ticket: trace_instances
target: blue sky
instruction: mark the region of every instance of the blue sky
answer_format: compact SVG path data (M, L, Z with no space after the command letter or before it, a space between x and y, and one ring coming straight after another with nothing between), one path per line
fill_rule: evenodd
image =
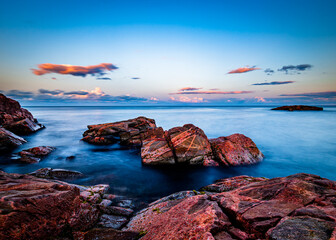
M0 74L1 91L27 105L42 104L81 104L85 105L102 104L106 105L129 104L258 104L302 103L335 104L336 100L336 17L334 13L336 5L333 1L197 1L56 1L0 1ZM113 64L114 70L101 67L102 63ZM85 71L91 69L88 74L76 74L74 69ZM32 69L38 70L41 75L36 75Z

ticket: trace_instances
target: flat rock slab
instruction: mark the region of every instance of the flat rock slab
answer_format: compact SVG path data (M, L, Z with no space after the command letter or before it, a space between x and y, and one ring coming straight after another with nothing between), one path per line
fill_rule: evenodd
M80 172L71 170L61 169L43 168L41 168L29 174L36 177L50 179L71 179L81 177L85 175Z
M7 130L1 127L0 128L0 152L6 152L11 150L23 144L24 143L26 143L26 140Z
M100 218L100 219L97 225L100 227L109 228L117 229L121 228L124 224L128 222L128 220L126 217L113 215L103 214Z

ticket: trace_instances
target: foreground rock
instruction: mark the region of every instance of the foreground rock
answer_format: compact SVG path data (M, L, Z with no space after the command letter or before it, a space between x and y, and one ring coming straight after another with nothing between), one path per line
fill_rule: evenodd
M36 163L40 161L41 161L41 159L48 155L53 151L56 149L56 148L48 146L38 146L40 147L36 147L21 151L20 153L19 151L20 158L18 159L20 162L29 163Z
M30 175L41 178L52 179L71 179L80 177L84 176L84 174L80 172L71 170L61 169L43 168L41 168L29 174Z
M225 137L220 137L215 139L211 139L210 141L215 158L221 163L227 166L233 166L253 164L260 162L263 158L263 155L252 140L242 134L235 134Z
M20 104L16 101L0 93L0 123L3 127L12 132L19 135L23 135L33 133L45 127L41 124L36 120L33 116L27 109L21 108Z
M305 174L297 174L288 177L271 179L269 180L244 176L218 181L216 187L208 187L205 195L200 192L175 194L175 198L167 197L154 203L134 216L125 229L129 231L141 231L146 234L140 239L144 240L155 239L236 239L298 239L313 240L335 239L336 229L336 182L321 178L315 175Z
M121 204L126 200L122 197L106 193L110 186L102 184L88 187L71 184L56 180L40 179L30 175L10 174L0 171L0 239L4 240L29 239L120 239L138 239L138 232L130 231L120 231L119 229L128 222L133 213L132 209L116 206Z
M1 127L0 128L0 152L4 152L9 151L21 145L27 141L24 139L5 129Z
M321 107L310 106L302 105L293 105L291 106L283 106L271 109L272 110L278 110L295 111L321 111L324 109Z
M241 134L234 134L230 136L209 140L203 130L191 124L186 124L181 127L175 127L165 132L161 127L156 127L155 120L143 117L134 118L126 121L88 126L89 130L84 132L82 140L94 144L111 144L120 141L121 144L130 146L141 147L141 155L142 163L148 165L160 165L183 164L192 165L215 166L223 165L226 166L236 166L257 163L263 159L263 155L251 139Z
M142 146L142 135L147 129L156 127L155 120L143 117L138 117L138 118L112 123L101 124L95 125L89 125L88 130L84 132L82 140L92 144L99 144L103 145L110 144L114 143L120 140L121 144L132 146Z

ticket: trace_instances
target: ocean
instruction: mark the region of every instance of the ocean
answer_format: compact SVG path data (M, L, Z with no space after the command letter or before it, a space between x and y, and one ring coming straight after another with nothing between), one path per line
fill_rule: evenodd
M25 107L47 128L24 138L29 142L17 148L14 153L32 147L46 145L58 148L38 164L19 164L14 161L11 154L0 155L0 169L12 173L28 173L43 167L60 168L80 171L85 174L84 178L76 179L71 182L83 185L89 185L105 183L111 186L110 192L132 198L139 204L144 204L177 191L198 189L203 186L213 183L217 179L241 175L259 176L268 178L279 177L302 172L316 174L336 181L336 107L325 107L323 111L290 112L284 111L271 111L269 107ZM230 135L234 133L242 133L252 139L265 156L264 161L256 165L237 167L185 167L181 168L171 167L150 167L142 165L139 150L126 148L117 144L106 146L99 146L91 145L80 140L88 125L93 124L112 122L134 118L139 116L145 116L156 120L157 126L161 126L166 130L173 127L191 123L201 128L209 138L213 138ZM67 156L76 156L71 160L67 160Z

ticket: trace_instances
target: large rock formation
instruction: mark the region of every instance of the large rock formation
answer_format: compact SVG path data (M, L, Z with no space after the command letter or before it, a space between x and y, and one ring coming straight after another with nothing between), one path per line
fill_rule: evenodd
M310 106L302 105L293 105L291 106L283 106L271 109L272 110L278 110L295 111L321 111L324 109L321 107Z
M336 182L321 178L315 175L305 174L298 174L286 177L270 179L256 178L244 176L218 181L216 186L205 187L206 192L182 192L157 201L135 215L124 230L133 231L142 231L145 235L140 239L145 240L158 239L162 240L175 239L223 239L228 240L239 239L243 240L252 239L265 239L276 240L281 239L302 240L320 240L335 239L336 235Z
M0 93L0 123L3 127L12 132L19 135L24 135L32 133L44 128L43 124L39 124L37 120L33 116L27 109L21 108L20 104L16 101Z
M263 155L252 140L242 134L235 134L225 137L220 137L215 139L211 139L210 141L215 158L221 163L226 166L233 166L253 164L258 162L262 160L264 156Z
M120 140L121 144L132 146L142 146L142 135L147 129L156 127L155 120L143 117L138 117L138 118L112 123L101 124L95 125L89 125L88 130L84 132L82 140L92 144L99 144L103 145L110 144L114 143Z
M259 150L251 139L241 134L234 134L230 136L213 139L209 141L203 130L191 124L186 124L181 127L175 127L165 132L161 127L156 127L155 120L143 117L137 118L119 122L95 125L88 126L88 130L84 132L82 140L94 144L112 144L120 141L121 144L130 146L141 147L141 153L142 163L148 165L181 164L212 166L220 166L218 165L233 166L251 164L257 163L263 159L263 155Z
M17 154L21 157L17 160L24 163L35 163L39 162L43 158L50 154L50 153L56 149L56 148L49 146L41 146L37 147L34 147L29 149L23 150Z
M9 151L21 145L27 141L24 139L5 129L1 127L0 128L0 152L4 152Z

